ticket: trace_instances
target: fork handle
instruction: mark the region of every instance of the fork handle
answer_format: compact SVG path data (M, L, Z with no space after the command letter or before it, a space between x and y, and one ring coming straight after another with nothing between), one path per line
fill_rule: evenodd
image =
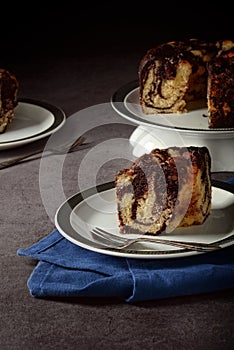
M38 154L42 152L42 150L40 149L24 155L22 156L17 157L6 161L1 162L0 165L0 169L3 169L15 164L16 164L25 159L34 155Z
M151 242L156 243L169 245L192 250L200 251L202 252L207 251L211 251L217 249L221 248L220 247L219 245L215 243L211 244L194 242L180 242L168 240L160 239L153 238L151 239L147 237L143 237L139 238L133 239L128 242L125 247L130 245L131 244L139 242Z

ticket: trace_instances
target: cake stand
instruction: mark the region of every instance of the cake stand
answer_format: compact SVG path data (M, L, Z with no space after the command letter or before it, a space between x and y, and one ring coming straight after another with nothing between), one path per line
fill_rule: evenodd
M116 112L131 123L138 125L130 137L130 142L133 147L133 156L138 157L145 153L149 153L154 148L165 148L173 146L206 146L209 150L211 157L211 172L223 172L234 171L234 128L216 129L209 129L208 124L206 101L199 101L195 104L191 104L188 108L189 112L180 114L153 114L147 115L143 114L139 101L139 92L138 81L136 80L123 86L113 94L111 101L111 105Z

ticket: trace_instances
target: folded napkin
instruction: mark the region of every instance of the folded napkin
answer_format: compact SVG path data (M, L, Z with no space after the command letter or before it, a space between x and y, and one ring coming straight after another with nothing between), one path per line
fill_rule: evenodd
M222 250L194 256L177 259L131 259L106 255L90 251L73 244L62 236L58 231L54 231L37 243L26 249L19 249L16 254L40 260L28 280L28 287L32 296L41 297L116 297L127 302L133 302L204 293L221 290L234 287L234 247L228 247Z

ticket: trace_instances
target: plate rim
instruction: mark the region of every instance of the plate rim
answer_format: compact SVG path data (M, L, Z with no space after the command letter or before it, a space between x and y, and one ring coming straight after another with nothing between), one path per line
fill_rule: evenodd
M54 132L60 129L64 124L66 120L66 116L64 111L61 108L46 101L29 98L23 98L23 97L18 99L18 104L23 103L27 104L41 107L47 110L52 113L54 117L54 121L51 126L50 126L46 129L38 133L28 137L24 137L16 140L0 142L0 150L3 149L7 148L7 146L11 147L16 146L20 146L27 143L41 139L50 135Z
M125 100L128 95L139 87L139 82L136 78L135 80L129 82L123 85L112 94L110 101L112 107L118 114L134 123L138 125L144 125L153 127L157 128L168 129L184 132L188 132L205 133L212 135L213 134L230 134L234 133L234 128L224 128L206 129L200 128L194 129L192 128L180 127L169 125L164 125L151 122L147 120L143 120L132 113L126 108L125 104Z
M90 197L98 192L102 192L107 191L114 188L115 184L115 181L112 181L105 183L89 188L82 192L78 192L74 194L64 201L58 208L55 214L54 220L55 222L55 226L60 233L67 239L73 243L79 246L88 250L103 254L128 258L143 259L164 259L181 258L203 254L207 254L208 252L189 251L183 248L179 250L179 257L178 254L178 250L172 249L165 251L147 251L142 251L138 254L136 250L130 249L122 250L120 251L116 249L108 248L104 248L102 245L88 239L79 234L72 226L70 222L70 215L75 207L83 201ZM234 186L228 183L218 180L211 179L212 187L216 187L228 192L234 193ZM65 223L65 227L67 224L69 229L70 230L63 229L64 223L61 226L59 216L62 211L66 213L65 217L67 221ZM218 241L219 244L227 244L230 242L234 242L234 234ZM71 234L68 233L69 230L72 232L76 235L79 240L71 237ZM225 246L218 249L220 250L226 247Z

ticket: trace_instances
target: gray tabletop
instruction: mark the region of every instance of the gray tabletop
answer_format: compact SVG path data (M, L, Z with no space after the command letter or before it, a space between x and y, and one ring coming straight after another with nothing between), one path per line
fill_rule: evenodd
M0 213L1 227L0 234L1 238L0 251L1 289L0 303L1 307L0 347L4 350L13 349L168 349L232 349L234 338L234 290L228 290L212 293L136 303L131 305L115 299L99 299L93 298L53 300L37 299L30 295L27 285L27 281L36 264L34 260L16 256L17 249L28 247L51 232L54 228L53 215L62 198L56 197L50 202L41 195L40 175L41 157L37 156L32 160L1 170L0 177L1 208ZM43 47L41 42L46 39L46 29L42 37L36 36L32 45L33 36L17 45L18 55L14 57L12 46L6 41L6 50L1 58L1 66L14 72L19 80L19 98L25 97L47 102L62 109L68 119L78 115L78 120L85 133L88 148L67 155L63 171L63 185L64 193L69 196L77 192L77 169L90 149L106 140L122 138L127 140L136 126L123 120L113 109L110 104L110 98L119 87L137 78L137 72L139 61L146 49L156 42L155 37L145 38L140 29L129 29L125 22L125 28L113 30L113 45L107 45L111 36L107 36L106 27L101 28L101 35L106 36L101 43L97 42L90 45L91 34L87 34L86 40L80 36L71 35L59 42L59 35L52 41L56 28ZM98 184L112 180L117 169L125 164L131 158L128 153L126 159L108 160L105 164L98 158L99 166L87 172L84 186L90 187L95 170ZM8 159L16 155L23 154L46 144L48 137L19 147L0 151L0 160ZM224 180L234 174L218 173L212 174L213 178ZM172 33L164 33L156 38L159 42ZM72 32L76 25L67 21L69 27ZM53 187L53 178L48 178L48 183ZM55 22L59 34L62 30L58 28L59 22ZM27 31L21 28L21 36ZM59 21L63 18L60 12Z

